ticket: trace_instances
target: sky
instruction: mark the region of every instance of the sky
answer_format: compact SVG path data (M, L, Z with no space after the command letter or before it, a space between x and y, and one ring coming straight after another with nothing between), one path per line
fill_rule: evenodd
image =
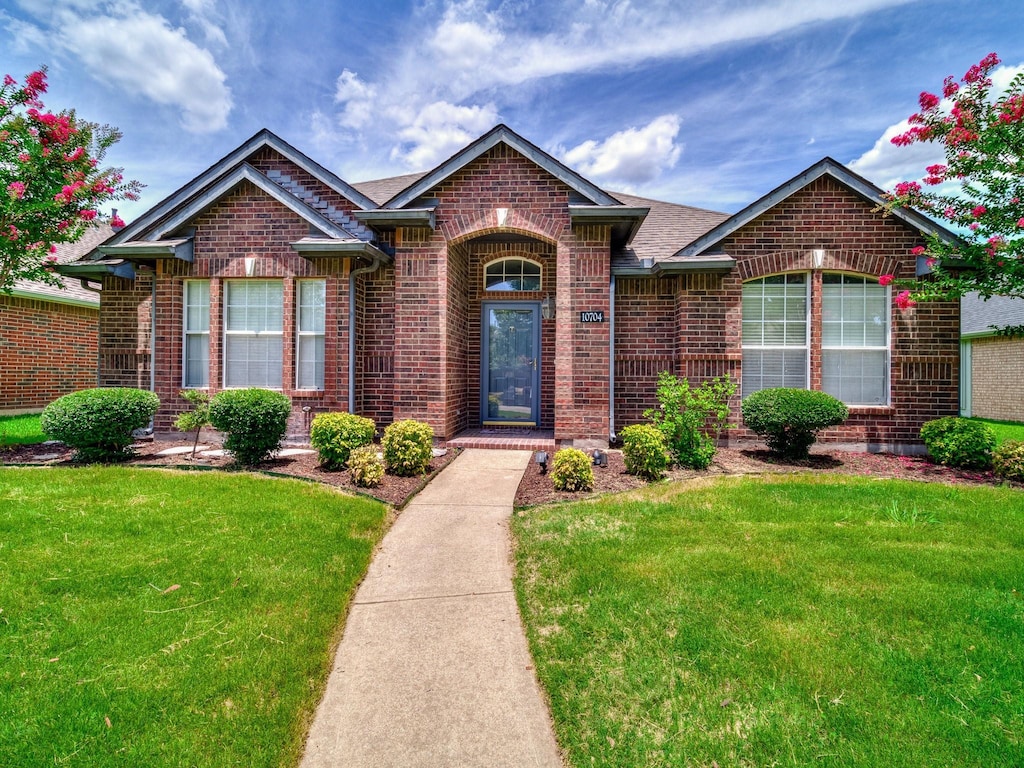
M500 122L606 189L734 213L828 155L887 190L902 179L921 178L924 166L941 158L934 146L894 147L888 141L916 110L920 91L941 91L943 77L962 73L992 50L1002 58L997 85L1024 68L1024 2L1013 0L714 0L378 0L0 0L0 73L21 77L46 64L50 86L44 103L51 109L75 108L83 119L118 126L125 134L106 159L146 186L139 202L117 201L120 216L130 222L260 130L269 129L350 183L430 169Z

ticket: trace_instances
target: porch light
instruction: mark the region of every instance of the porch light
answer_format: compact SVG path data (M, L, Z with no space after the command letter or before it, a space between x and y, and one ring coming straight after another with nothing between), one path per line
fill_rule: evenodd
M544 320L551 320L555 315L555 307L550 295L546 295L541 302L541 315Z
M547 473L548 457L547 452L543 451L538 451L535 455L535 461L540 467L542 475Z
M595 449L592 455L593 461L593 465L601 467L606 467L608 464L608 459L607 454L599 449Z

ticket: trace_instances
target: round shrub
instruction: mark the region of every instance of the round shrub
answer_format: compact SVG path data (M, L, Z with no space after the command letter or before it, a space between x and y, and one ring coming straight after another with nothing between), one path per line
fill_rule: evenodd
M625 427L620 434L623 444L623 455L627 473L635 475L651 480L659 479L667 466L669 458L663 433L656 426L645 424L638 424Z
M755 433L764 438L770 453L789 459L806 458L821 429L841 424L849 417L848 408L840 401L824 392L790 388L769 388L751 394L742 401L742 416L744 424Z
M370 419L350 413L324 413L316 416L311 423L310 438L311 444L318 452L320 462L328 469L339 469L345 466L353 449L370 444L373 440L376 429L374 422Z
M992 468L995 475L1006 480L1024 482L1024 442L1018 441L1006 441L994 450L992 457Z
M160 406L159 398L152 392L130 388L94 388L71 393L55 400L44 409L41 418L41 429L49 437L67 444L76 450L78 459L85 461L106 461L118 459L130 454L134 431L146 427Z
M593 489L594 479L591 458L588 454L577 448L564 448L557 451L554 456L550 473L555 489L562 491L580 491Z
M213 426L227 435L224 445L241 465L253 466L263 461L274 451L279 449L286 432L288 418L291 411L291 400L281 393L259 388L225 390L214 396L210 404L210 420Z
M955 417L944 417L926 423L922 426L920 435L927 448L930 457L937 463L952 467L986 469L992 466L992 453L996 441L994 432L988 425L965 418Z
M360 487L375 487L379 485L385 474L384 464L375 447L368 445L355 448L350 452L348 459L348 466L351 478L354 484Z
M402 420L393 423L385 429L382 441L383 457L387 472L401 476L414 476L425 472L432 458L433 430L428 424L413 420Z

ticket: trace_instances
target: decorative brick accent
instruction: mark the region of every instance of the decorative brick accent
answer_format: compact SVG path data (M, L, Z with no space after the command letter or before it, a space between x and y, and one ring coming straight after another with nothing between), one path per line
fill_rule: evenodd
M0 412L40 410L63 394L97 386L97 346L99 309L0 294L0 408Z

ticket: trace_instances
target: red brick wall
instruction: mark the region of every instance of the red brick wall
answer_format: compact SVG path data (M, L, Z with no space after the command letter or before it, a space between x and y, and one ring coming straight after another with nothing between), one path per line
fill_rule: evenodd
M97 359L98 309L35 299L0 295L0 411L31 410L41 409L58 397L73 391L97 386Z
M133 281L108 275L103 282L99 323L99 385L106 387L131 387L149 390L151 385L151 368L152 290L154 273L139 271Z
M894 273L901 277L914 277L915 261L909 250L920 243L920 234L893 217L883 218L858 196L825 177L788 198L722 242L721 250L737 259L735 272L720 278L707 275L679 276L675 288L676 373L695 381L729 372L738 382L741 376L742 281L787 271L812 271L812 250L824 250L823 271L846 271L869 275ZM925 420L958 413L958 305L954 302L925 304L906 312L892 308L890 405L883 407L855 407L846 425L823 433L822 440L894 446L918 443L918 428ZM669 342L660 336L667 331L662 320L652 328L649 317L666 311L669 285L658 285L652 280L621 279L617 295L617 429L640 418L644 406L654 405L653 383L668 353ZM811 387L820 388L820 269L812 275ZM742 430L729 433L733 440L754 437ZM738 407L732 421L739 423Z
M380 268L371 275L358 278L357 311L357 411L374 420L380 429L393 421L394 352L395 341L394 330L395 301L394 296L395 274L392 266Z

